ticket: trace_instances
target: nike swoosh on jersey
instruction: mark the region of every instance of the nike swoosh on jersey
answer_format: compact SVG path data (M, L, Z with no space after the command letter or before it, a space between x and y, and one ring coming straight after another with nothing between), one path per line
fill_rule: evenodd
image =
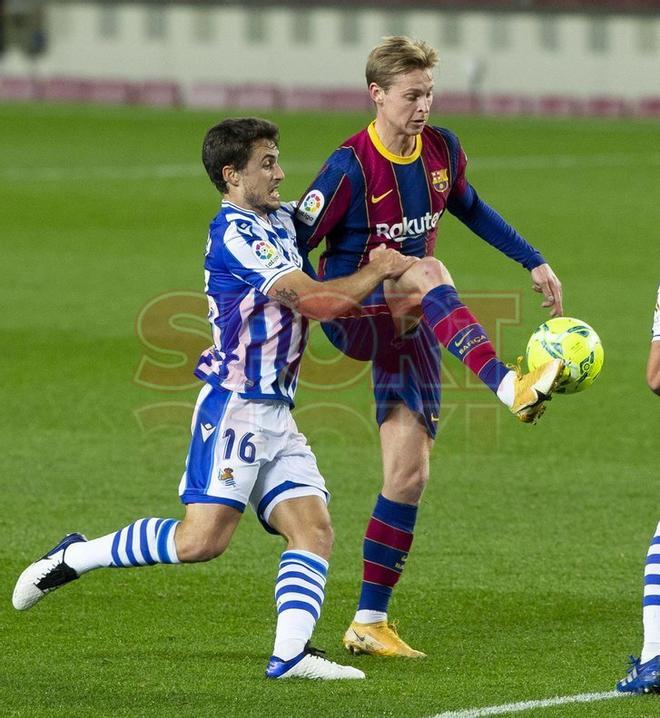
M372 194L371 197L371 202L374 204L378 203L392 192L394 191L392 187L391 189L384 193L378 196L376 196Z

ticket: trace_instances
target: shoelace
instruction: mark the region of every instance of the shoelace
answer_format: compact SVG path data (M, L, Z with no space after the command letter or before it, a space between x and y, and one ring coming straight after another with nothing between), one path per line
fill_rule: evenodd
M395 620L390 623L388 623L388 627L395 635L395 636L399 637L398 630L399 621L395 619Z
M505 368L515 371L517 378L520 379L524 374L522 366L523 360L523 356L518 356L515 364L507 363Z
M62 555L62 559L56 564L55 564L49 568L44 569L44 571L37 579L36 583L40 582L45 578L51 575L53 572L58 570L64 562ZM45 558L51 558L46 556Z
M306 654L314 656L325 659L326 653L324 650L313 647L310 644L310 642L307 642L304 651Z

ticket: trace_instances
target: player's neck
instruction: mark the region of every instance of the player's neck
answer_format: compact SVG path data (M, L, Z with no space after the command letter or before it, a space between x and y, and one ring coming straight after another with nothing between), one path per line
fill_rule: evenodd
M253 213L263 220L269 222L267 211L260 207L256 207L244 197L235 193L227 192L229 193L225 193L224 198L226 201L239 208Z
M383 146L390 152L395 155L402 157L406 157L410 155L415 151L417 144L416 136L411 136L397 132L392 126L388 124L378 116L375 121L374 128Z

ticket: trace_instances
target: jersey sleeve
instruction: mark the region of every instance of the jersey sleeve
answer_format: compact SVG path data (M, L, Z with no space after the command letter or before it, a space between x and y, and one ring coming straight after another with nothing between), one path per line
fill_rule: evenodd
M225 266L233 276L257 289L265 295L277 280L289 273L300 269L297 265L283 254L274 243L260 236L254 234L252 226L248 221L230 224L224 236L223 249L223 257Z
M298 245L304 257L312 249L343 220L350 206L352 187L344 156L350 149L341 148L331 156L307 190L300 201L294 219Z
M468 161L467 156L461 145L458 137L448 129L440 127L433 128L440 133L444 140L447 146L449 157L451 184L449 199L456 198L465 194L468 188L468 183L466 177L466 170Z
M298 200L293 200L295 201L282 202L280 209L293 218L297 209L298 205Z
M453 180L447 203L448 210L479 237L527 269L530 270L546 262L541 253L526 241L500 214L481 199L466 177L467 157L456 135L443 128L442 132L449 149Z

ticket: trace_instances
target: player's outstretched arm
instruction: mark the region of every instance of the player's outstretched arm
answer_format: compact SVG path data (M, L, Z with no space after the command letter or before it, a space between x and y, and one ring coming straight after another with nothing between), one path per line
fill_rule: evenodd
M405 257L395 250L387 248L383 245L371 251L369 263L353 275L324 282L316 281L300 270L291 272L275 282L267 295L309 318L321 321L329 321L339 316L356 311L361 300L369 294L385 279L399 277L418 259L413 257Z
M551 268L549 264L545 263L534 268L530 272L533 284L532 287L535 291L544 294L544 300L541 306L550 308L550 312L553 317L563 315L563 302L562 287L561 283Z
M456 190L452 191L447 205L450 212L482 239L530 271L534 290L544 294L542 306L550 308L551 316L559 316L563 314L562 292L561 283L538 250L531 245L491 207L484 202L469 183L463 181L458 184Z

